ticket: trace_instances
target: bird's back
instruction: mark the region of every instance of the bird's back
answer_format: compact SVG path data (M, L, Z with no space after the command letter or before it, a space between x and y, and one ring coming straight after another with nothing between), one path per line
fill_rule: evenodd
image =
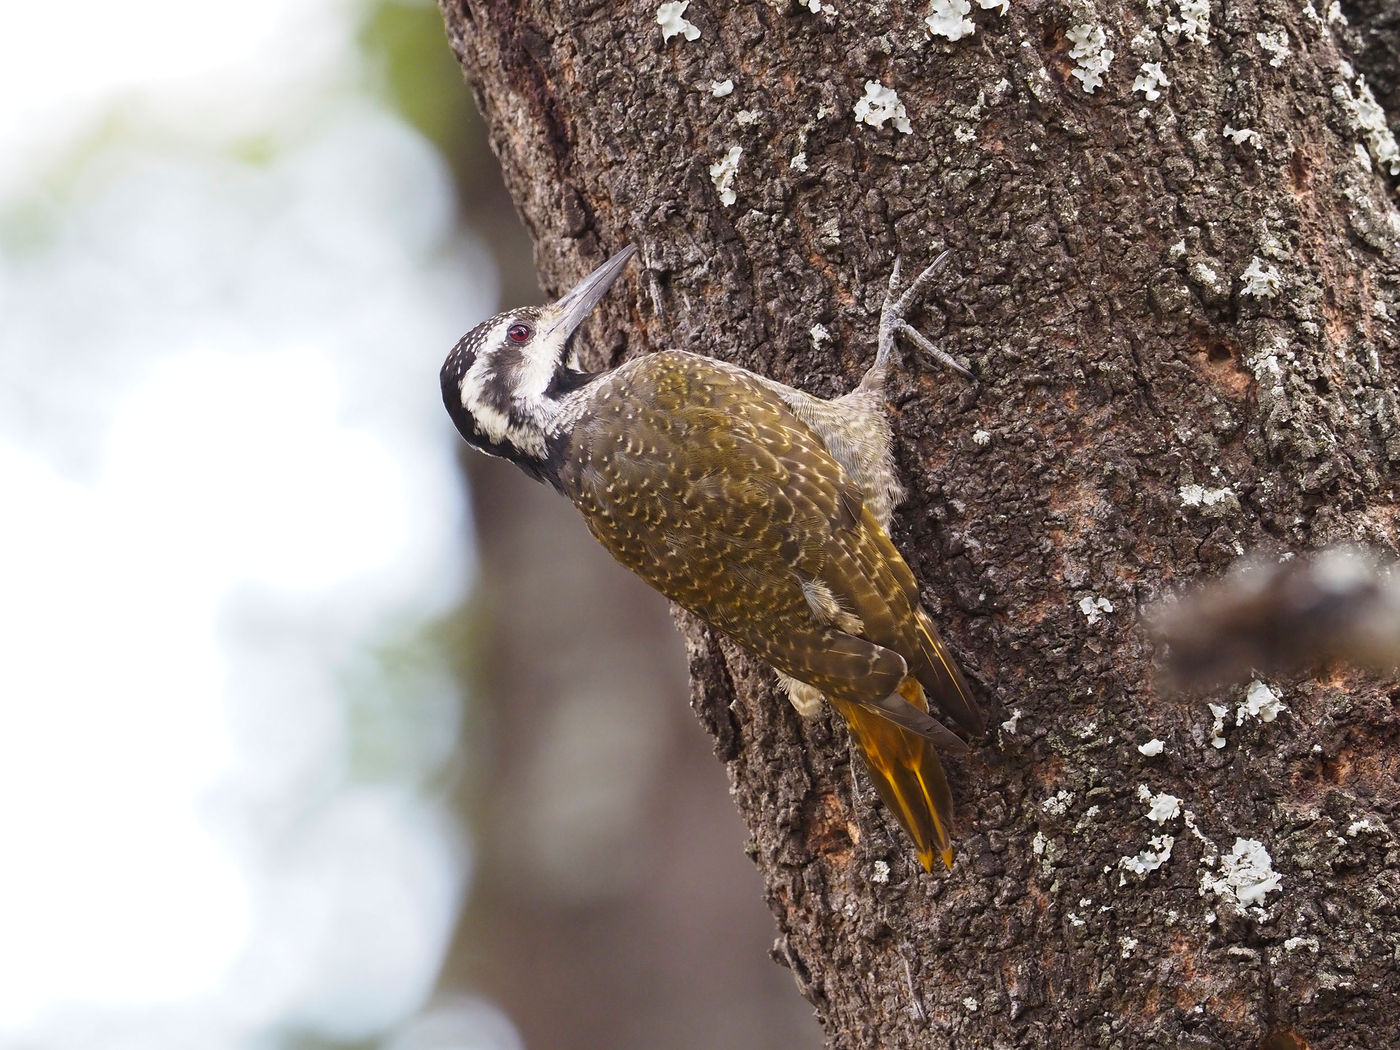
M863 492L835 461L821 439L766 384L740 369L693 354L663 351L620 366L588 391L588 409L573 428L561 482L593 533L618 560L666 595L732 636L791 676L838 697L861 702L894 693L907 668L912 674L929 663L914 577L866 508ZM853 636L869 644L859 646L835 636ZM898 654L898 662L870 648Z

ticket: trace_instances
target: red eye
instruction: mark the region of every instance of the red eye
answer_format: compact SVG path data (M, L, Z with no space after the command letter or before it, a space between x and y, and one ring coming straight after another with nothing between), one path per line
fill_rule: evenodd
M523 343L527 341L533 333L532 329L529 325L522 323L514 323L507 330L507 336L512 342L519 343Z

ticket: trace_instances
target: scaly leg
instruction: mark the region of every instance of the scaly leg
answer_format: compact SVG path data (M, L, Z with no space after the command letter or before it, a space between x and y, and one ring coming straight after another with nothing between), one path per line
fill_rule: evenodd
M897 292L901 268L901 260L897 255L891 274L889 290L881 311L877 357L858 388L882 392L897 358L897 336L903 335L940 364L968 378L974 378L966 366L936 346L925 336L907 323L906 315L922 295L938 272L943 268L951 257L951 250L945 250L901 293Z
M796 413L816 431L832 455L865 493L866 505L882 528L888 531L893 509L905 495L895 467L886 391L892 372L900 360L896 336L903 334L941 364L967 377L969 370L906 323L905 317L952 255L946 250L903 291L899 292L901 263L896 256L887 297L882 307L876 358L858 385L852 391L829 402L799 396L788 402Z

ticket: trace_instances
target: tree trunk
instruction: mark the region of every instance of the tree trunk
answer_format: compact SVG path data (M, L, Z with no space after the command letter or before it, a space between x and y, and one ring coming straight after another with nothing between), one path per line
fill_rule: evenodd
M1388 116L1392 133L1400 128L1397 118L1400 114L1400 9L1389 0L1342 0L1339 9L1344 16L1342 33L1345 47L1352 56L1356 69L1365 75L1373 92Z
M948 762L960 807L957 864L950 874L925 875L830 718L803 724L756 661L685 616L695 707L730 775L780 932L780 951L836 1047L1344 1047L1392 1045L1400 959L1400 690L1343 669L1186 699L1159 693L1136 610L1185 581L1215 573L1246 549L1301 550L1348 538L1395 550L1400 221L1388 189L1400 158L1326 11L1302 1L1137 0L1121 4L1019 0L961 17L936 0L931 39L920 6L692 1L682 15L700 34L663 39L656 4L554 4L443 0L448 34L469 76L550 288L561 289L626 241L642 248L638 278L622 281L591 324L590 366L671 346L702 351L829 397L848 390L872 357L880 299L896 252L911 270L952 246L957 266L919 324L981 375L976 385L910 360L892 397L898 460L911 495L896 517L895 539L999 729L970 759ZM880 87L894 89L905 112L878 125Z

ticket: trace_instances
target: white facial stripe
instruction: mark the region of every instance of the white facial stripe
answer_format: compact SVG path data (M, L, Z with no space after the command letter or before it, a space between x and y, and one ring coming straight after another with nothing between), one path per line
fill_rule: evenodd
M500 442L509 428L509 417L506 413L487 401L484 393L491 367L491 361L487 356L478 357L463 377L460 389L462 406L467 409L484 435L493 442Z
M481 350L459 383L459 399L483 438L492 444L513 446L530 455L544 457L546 450L545 434L555 431L560 406L544 396L555 377L562 349L546 315L542 323L507 314L494 323L480 342ZM528 323L536 332L524 346L510 340L507 333L511 325ZM509 404L502 400L508 391Z
M547 314L543 324L536 332L535 336L523 349L523 366L518 376L517 388L522 396L529 398L542 396L549 387L557 371L563 348L559 343L568 337L554 329Z
M554 378L562 353L562 342L567 339L567 333L558 332L551 324L552 319L548 313L536 323L507 315L491 328L483 345L487 347L515 346L519 351L521 365L508 377L511 390L517 400L529 400L543 395ZM523 345L514 344L507 336L508 328L517 323L529 324L534 333L531 339Z

